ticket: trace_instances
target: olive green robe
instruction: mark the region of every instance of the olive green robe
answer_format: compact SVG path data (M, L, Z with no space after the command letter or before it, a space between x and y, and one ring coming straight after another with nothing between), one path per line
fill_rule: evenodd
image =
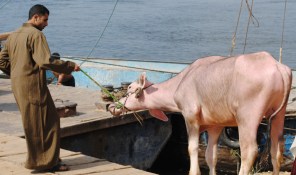
M10 73L12 90L21 113L28 151L25 167L29 169L36 169L38 170L51 168L58 163L60 144L60 121L54 103L47 86L46 79L46 69L61 73L70 74L74 69L75 63L55 59L51 59L50 51L45 37L43 33L28 23L25 24L9 36L0 55L0 69Z

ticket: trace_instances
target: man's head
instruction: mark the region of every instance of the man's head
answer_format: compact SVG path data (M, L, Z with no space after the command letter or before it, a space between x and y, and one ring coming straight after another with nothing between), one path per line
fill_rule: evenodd
M52 57L55 59L60 59L60 54L56 52L54 52L53 54L52 52Z
M39 4L35 4L37 5L32 6L30 10L29 11L28 23L30 23L34 25L34 26L40 30L42 30L48 25L48 21L49 11L45 6Z

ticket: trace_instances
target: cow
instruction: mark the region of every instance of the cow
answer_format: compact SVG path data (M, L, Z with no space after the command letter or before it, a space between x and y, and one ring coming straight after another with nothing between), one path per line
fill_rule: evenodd
M169 121L164 111L180 112L184 116L188 137L188 148L190 159L189 175L199 175L200 171L198 159L199 134L203 131L208 131L208 143L206 151L206 161L209 167L209 174L215 175L216 171L215 167L217 162L217 147L219 136L225 126L237 126L239 131L239 141L241 152L241 162L239 175L244 175L249 174L258 153L258 149L256 139L258 127L263 119L265 118L271 121L270 139L271 139L270 151L273 168L273 174L279 174L282 154L284 118L292 80L292 74L290 68L276 61L270 53L263 51L229 57L215 56L206 57L198 59L174 77L158 84L154 84L147 79L145 73L141 74L139 80L130 84L127 91L127 95L116 102L109 105L108 109L114 116L118 116L123 113L129 111L134 111L148 109L151 115L163 121Z

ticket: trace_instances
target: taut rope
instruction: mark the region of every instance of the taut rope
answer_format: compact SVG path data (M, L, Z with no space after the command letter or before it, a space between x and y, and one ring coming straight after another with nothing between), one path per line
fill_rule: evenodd
M254 0L252 0L252 3L251 8L250 8L247 0L246 0L249 11L249 17L247 26L246 31L244 45L243 53L245 53L245 51L247 43L247 39L248 35L249 27L250 22L253 15L252 12L253 4Z
M110 22L112 15L113 17L114 12L119 0L116 0L116 2L111 13L105 26L101 34L96 42L94 46L88 55L83 62L80 63L80 66L87 60L97 46L101 39L103 35L106 30L108 25Z
M9 0L3 4L0 8L1 9L7 5L11 0Z
M256 21L257 25L256 24L257 28L259 26L259 22L258 21L253 14L252 9L253 5L253 1L255 0L252 0L252 5L250 8L248 1L249 0L246 0L247 7L249 12L249 18L247 27L245 37L244 47L244 51L242 52L245 52L245 50L247 43L247 38L249 26L250 21L252 20L254 25L255 25L254 19ZM236 37L239 23L242 10L243 2L245 0L241 0L241 3L238 17L236 26L235 31L232 38L232 46L230 50L230 56L234 55L233 54L233 51L236 45Z
M243 0L241 0L241 3L238 17L236 26L235 31L232 38L232 46L230 50L230 57L233 53L233 51L236 45L236 36L238 28L239 23L242 10Z
M280 50L279 53L280 51L279 56L279 62L282 63L282 50L283 46L284 34L285 24L286 12L287 0L285 0L284 15L282 27L282 31L281 42Z

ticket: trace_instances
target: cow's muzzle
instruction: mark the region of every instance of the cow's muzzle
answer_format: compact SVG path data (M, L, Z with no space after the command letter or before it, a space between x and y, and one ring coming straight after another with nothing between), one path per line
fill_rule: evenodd
M110 104L108 107L108 111L114 116L121 116L119 115L123 113L123 108L117 108L116 104L114 103Z

